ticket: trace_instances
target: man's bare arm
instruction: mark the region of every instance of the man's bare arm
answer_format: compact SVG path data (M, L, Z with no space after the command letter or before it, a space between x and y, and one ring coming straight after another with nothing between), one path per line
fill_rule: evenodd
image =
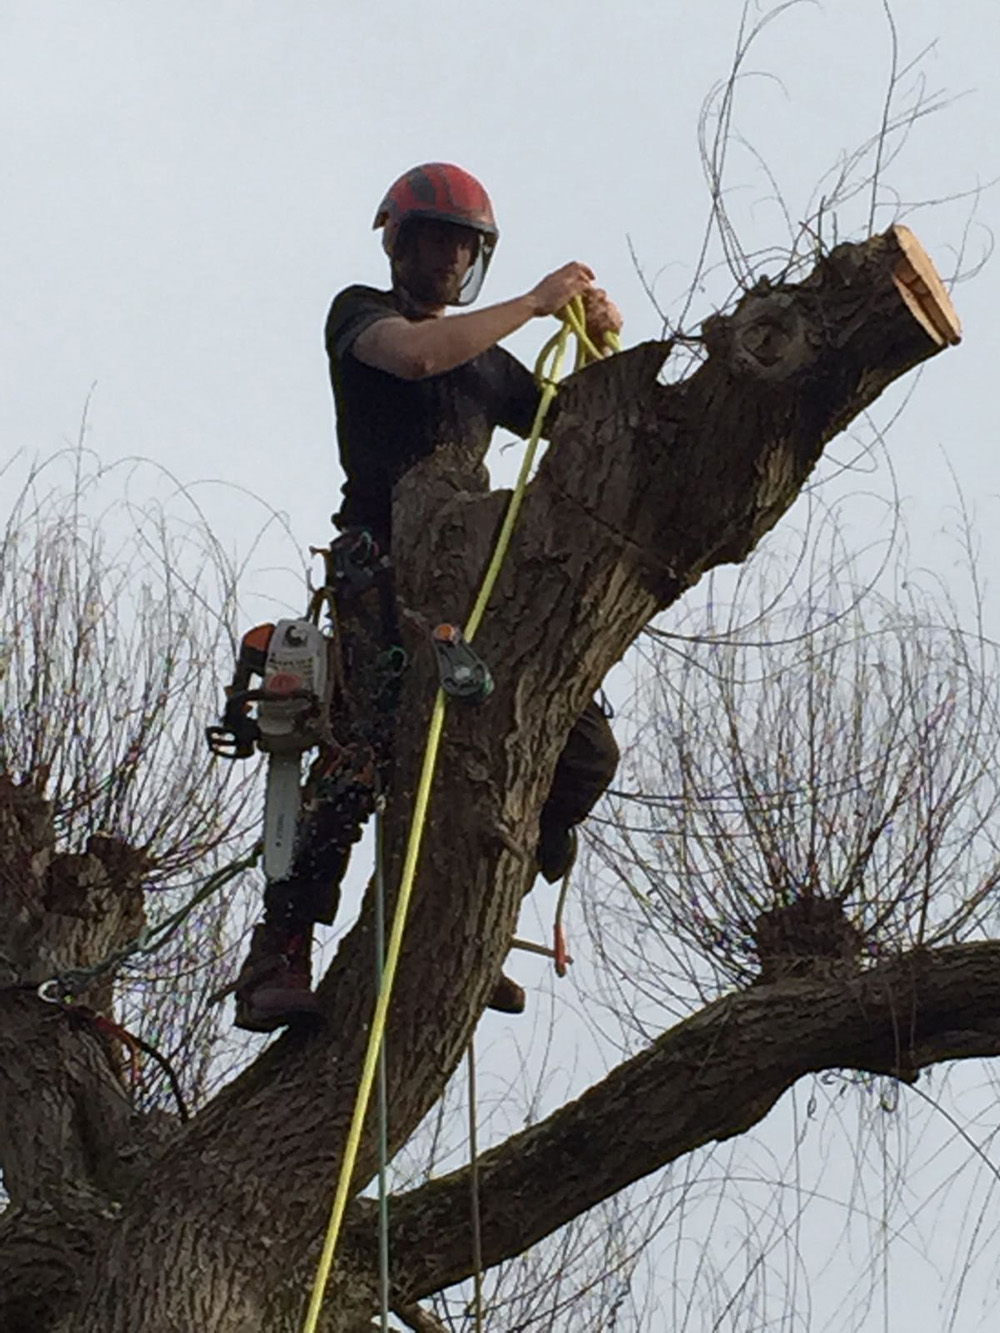
M572 262L549 275L526 294L479 310L413 322L400 316L380 320L360 333L350 350L362 362L406 380L415 380L444 373L472 359L524 325L532 318L554 314L575 296L590 288L595 275L584 263Z

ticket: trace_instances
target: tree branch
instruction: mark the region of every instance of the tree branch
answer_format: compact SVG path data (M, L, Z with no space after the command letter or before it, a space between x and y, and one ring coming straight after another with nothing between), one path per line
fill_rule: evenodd
M394 1311L414 1333L447 1333L446 1326L430 1312L415 1304L397 1306Z
M8 775L0 775L0 1162L9 1196L18 1203L67 1183L113 1192L122 1184L121 1163L133 1143L132 1107L111 1061L109 1043L91 1027L80 1026L67 1008L42 1002L32 992L34 986L64 969L93 966L135 933L143 920L141 884L145 859L110 837L92 836L82 854L56 850L51 807L30 783L15 784ZM93 988L91 997L98 1006L111 1007L111 978L105 977Z
M510 1258L623 1187L707 1143L733 1137L760 1121L785 1090L806 1073L836 1068L867 1070L914 1081L918 1070L946 1060L1000 1055L1000 943L980 943L910 954L844 982L783 982L721 999L674 1028L574 1102L482 1156L479 1163L483 1253L488 1266ZM468 1214L469 1183L467 1167L391 1201L391 1244L398 1290L414 1299L472 1275Z

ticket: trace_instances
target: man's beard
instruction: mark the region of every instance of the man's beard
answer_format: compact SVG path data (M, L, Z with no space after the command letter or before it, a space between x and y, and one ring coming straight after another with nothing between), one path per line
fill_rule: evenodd
M408 297L420 305L435 308L454 303L460 294L465 275L428 273L416 266L404 263L395 267L394 278L395 285L402 288Z

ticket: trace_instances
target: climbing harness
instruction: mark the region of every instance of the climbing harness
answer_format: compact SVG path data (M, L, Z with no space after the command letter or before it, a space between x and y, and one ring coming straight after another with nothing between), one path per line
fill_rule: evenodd
M386 1027L386 1022L425 825L448 697L442 684L437 691L430 719L394 916L366 1051L332 1207L302 1332L315 1333L347 1202ZM562 314L560 327L544 346L536 363L535 376L542 393L517 480L481 587L461 636L463 645L470 645L483 618L507 552L540 441L542 426L556 391L571 332L577 337L576 368L601 355L587 336L582 300L576 297ZM621 347L616 335L607 336L609 351ZM449 635L443 637L454 651L455 643Z

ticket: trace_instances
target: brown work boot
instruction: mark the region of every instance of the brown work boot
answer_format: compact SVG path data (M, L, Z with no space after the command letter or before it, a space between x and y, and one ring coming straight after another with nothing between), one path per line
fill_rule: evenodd
M520 985L502 973L487 1003L487 1007L496 1011L509 1014L520 1014L524 1012L526 1001L525 992Z
M236 1005L235 1026L247 1031L267 1033L285 1025L314 1026L320 1022L319 1002L311 989L311 928L262 923L254 927L249 954L244 962L235 984Z

